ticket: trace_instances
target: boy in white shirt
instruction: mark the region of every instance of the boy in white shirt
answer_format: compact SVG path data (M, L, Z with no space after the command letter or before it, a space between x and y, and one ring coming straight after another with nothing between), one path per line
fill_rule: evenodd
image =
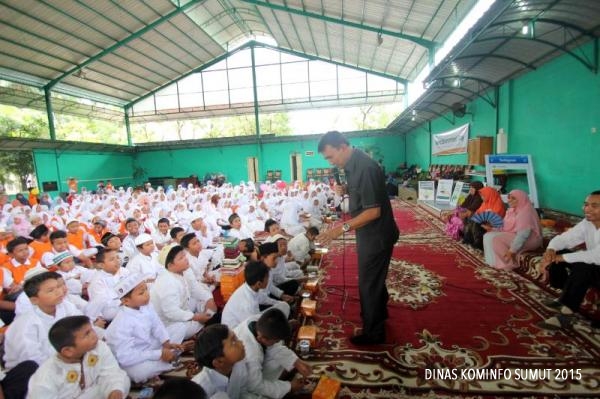
M121 301L121 306L116 316L106 331L105 339L115 356L119 364L136 384L152 379L160 374L173 368L171 363L177 358L175 350L184 350L181 345L170 344L168 333L164 325L151 305L149 305L150 295L143 275L137 274L131 274L116 284L115 289Z
M212 292L218 284L218 280L210 273L211 251L202 251L202 244L194 233L187 233L180 239L180 245L185 248L187 257L190 265L190 269L193 273L197 281L198 281Z
M311 367L300 359L288 348L281 346L277 348L277 355L269 359L269 349L283 340L288 339L291 332L287 317L278 309L272 308L265 311L256 322L256 317L248 319L241 323L234 329L235 333L244 344L248 375L248 391L253 394L271 398L280 399L290 392L298 392L304 385L304 380L300 378L295 378L290 381L283 381L274 376L284 368L289 371L296 369L306 378L312 373Z
M246 319L261 312L260 305L269 306L274 306L278 308L288 316L290 312L290 308L287 303L270 298L259 291L268 287L269 281L269 268L261 261L252 261L245 264L244 276L246 282L236 289L225 305L222 316L222 323L227 325L231 328L235 328L240 323Z
M17 316L6 332L4 361L6 368L10 369L23 361L32 360L39 364L43 363L48 357L55 353L48 340L48 332L51 326L58 320L64 317L82 314L72 303L64 300L66 294L58 280L62 278L58 273L45 271L39 272L43 268L36 268L26 276L24 290L33 305L33 309ZM31 276L34 272L39 274Z
M157 230L152 234L152 238L158 250L160 250L166 245L171 244L172 239L169 233L170 226L170 222L168 218L162 218L158 219L157 226Z
M217 307L211 293L203 290L195 279L193 273L189 270L189 263L183 247L178 245L170 245L163 248L159 256L159 263L164 264L167 271L159 276L153 285L151 291L151 301L157 313L167 329L171 342L179 344L185 339L189 339L199 331L214 316L218 318Z
M288 243L288 249L292 254L296 262L297 262L301 265L307 265L310 261L312 252L314 252L314 239L319 235L319 230L315 227L309 227L306 233L302 233L297 235L291 239Z
M156 259L157 255L152 237L149 234L143 233L136 237L134 241L137 249L137 254L128 262L127 267L130 273L140 274L146 276L146 283L153 283L160 273L164 272L164 267L161 267Z
M213 398L219 394L223 397L238 398L245 396L248 383L247 368L244 358L245 354L244 345L226 325L220 324L214 324L202 330L198 335L195 348L195 358L197 363L203 366L202 371L191 379L203 388L209 398Z
M106 321L110 321L115 317L120 305L120 302L114 288L118 281L130 274L129 270L120 266L120 260L116 251L109 249L103 249L98 252L96 259L97 264L101 269L96 272L88 287L89 302L86 311L87 316L94 320L100 317Z
M87 292L87 287L95 274L96 270L89 269L75 264L73 254L68 251L64 251L55 255L52 262L52 266L57 266L57 273L61 275L67 287L69 294L80 296L85 292Z
M27 398L33 399L44 398L52 399L67 398L73 398L90 399L95 398L124 399L129 392L130 381L125 372L119 368L118 364L107 345L99 340L88 318L84 316L70 316L56 322L49 331L49 340L57 353L45 361L30 379Z
M67 232L60 230L50 233L50 242L52 246L52 251L47 252L42 255L41 262L43 266L48 267L52 265L54 257L59 253L66 251L70 252L84 264L92 264L88 256L86 256L85 251L83 251L70 244L67 239ZM93 250L97 251L95 247Z

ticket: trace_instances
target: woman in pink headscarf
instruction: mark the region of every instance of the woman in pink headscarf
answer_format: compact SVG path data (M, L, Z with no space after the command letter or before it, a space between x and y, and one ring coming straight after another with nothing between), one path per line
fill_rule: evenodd
M516 255L521 252L539 248L542 244L542 235L539 217L528 197L527 193L521 190L514 190L509 193L508 198L509 208L505 215L503 227L498 230L493 230L488 226L483 227L488 231L484 237L484 252L486 263L495 268L509 270L516 268Z

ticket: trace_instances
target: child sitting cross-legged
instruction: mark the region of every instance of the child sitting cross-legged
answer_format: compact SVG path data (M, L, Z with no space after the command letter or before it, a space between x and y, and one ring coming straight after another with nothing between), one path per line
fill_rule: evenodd
M149 305L150 297L144 274L131 274L115 284L115 290L121 301L121 306L116 316L106 330L105 339L115 356L119 364L135 383L142 383L157 376L161 373L172 369L172 361L177 360L175 350L182 350L183 346L170 343L168 333L164 325L151 305Z
M53 323L65 316L80 315L81 311L73 304L64 300L66 293L60 281L61 277L58 273L45 271L41 266L30 270L25 277L24 291L33 305L31 310L17 316L6 332L4 360L7 370L26 360L32 360L40 364L53 354L54 350L48 340L48 332Z
M125 372L120 369L108 346L103 342L99 340L87 316L70 316L57 321L51 328L48 334L50 342L57 352L45 361L32 376L29 382L27 398L35 399L40 398L95 398L124 399L129 392L130 381Z
M152 287L150 294L152 304L167 330L171 342L179 344L190 338L203 328L205 324L212 324L221 318L211 292L203 289L195 279L193 272L189 268L189 263L183 247L178 245L168 245L163 248L159 255L159 263L165 265L166 271L159 275Z
M223 324L214 324L202 330L197 337L195 349L195 358L198 364L203 366L202 371L191 380L203 387L208 397L214 398L218 394L224 397L237 398L247 396L247 368L244 360L245 356L244 345L237 337L233 331Z
M278 380L279 375L284 368L289 371L295 369L301 373L304 377L308 377L312 372L311 367L297 357L292 350L282 345L281 341L289 338L291 330L286 316L278 308L271 308L262 313L258 319L254 316L239 324L234 330L236 334L243 343L245 348L248 377L248 391L252 394L272 398L279 399L290 392L295 393L304 387L304 380L300 378L295 378L290 381ZM275 349L274 353L269 353L270 349Z

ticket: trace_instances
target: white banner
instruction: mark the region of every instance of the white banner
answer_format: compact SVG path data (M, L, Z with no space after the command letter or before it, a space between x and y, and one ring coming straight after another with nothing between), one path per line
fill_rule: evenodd
M436 202L450 202L451 199L452 189L454 181L451 179L439 179L438 182L436 194Z
M419 181L418 184L418 199L424 201L433 201L435 197L435 188L434 181Z
M443 133L437 134L432 136L432 155L444 155L464 153L467 153L469 130L469 124L466 124L455 129Z

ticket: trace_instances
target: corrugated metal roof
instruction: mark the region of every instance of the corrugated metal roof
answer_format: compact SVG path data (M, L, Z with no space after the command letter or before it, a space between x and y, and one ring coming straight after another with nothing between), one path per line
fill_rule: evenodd
M109 1L2 0L0 4L0 70L0 78L20 82L19 77L25 74L43 83L39 86L58 91L80 92L83 98L91 92L100 97L109 97L111 103L126 105L227 53L242 40L264 35L272 37L281 48L397 77L401 80L412 80L427 62L434 45L443 42L477 0L362 0L340 1L304 0L195 0L185 1L151 0ZM14 104L21 104L16 96Z
M584 0L516 0L512 1L497 1L463 39L446 59L429 74L424 83L427 89L422 96L387 127L403 134L432 119L442 116L453 122L452 109L459 109L479 96L495 107L497 86L526 72L534 70L559 55L567 54L576 59L593 73L598 71L597 45L586 52L580 45L600 37L600 2Z

